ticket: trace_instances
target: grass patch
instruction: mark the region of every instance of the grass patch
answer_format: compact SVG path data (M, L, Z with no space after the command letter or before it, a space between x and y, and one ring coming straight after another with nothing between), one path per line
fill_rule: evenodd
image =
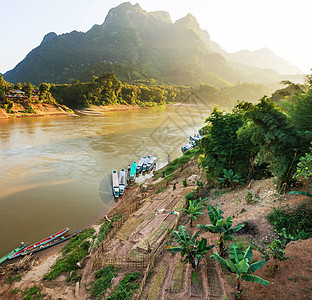
M15 275L17 276L12 276L11 274L5 279L5 283L10 284L14 282L20 282L22 278L23 274L22 272L21 274Z
M167 190L168 188L169 190L169 187L165 187L165 188L160 189L155 193L157 194L161 193Z
M66 281L71 284L71 283L75 283L80 281L82 276L81 274L76 271L72 271L74 272L71 272L69 276L67 277Z
M78 234L74 237L70 239L72 240L64 247L62 251L63 255L64 255L72 251L78 247L85 239L90 237L94 235L95 231L93 228L89 228Z
M308 202L305 202L294 208L273 208L273 212L267 216L268 221L274 226L278 233L287 235L292 237L293 240L306 239L312 236L312 204Z
M188 162L193 158L196 158L201 154L202 150L198 148L194 148L196 149L192 149L185 152L183 154L181 157L177 158L169 163L165 169L162 169L155 172L155 175L153 180L157 180L159 178L164 174L166 176L171 174L177 170L177 168Z
M92 297L99 299L106 293L107 288L111 287L111 282L113 278L117 276L117 272L114 266L109 266L95 272L95 276L96 280L95 281L92 285L91 292Z
M52 280L64 273L72 271L76 271L78 268L77 263L83 259L88 253L88 250L90 246L90 242L85 240L93 235L95 231L92 227L79 234L73 238L70 243L65 246L62 252L64 256L56 262L52 267L52 270L48 273L44 275L43 280Z
M42 294L41 291L42 288L38 286L34 285L34 286L30 288L26 288L23 292L22 290L22 295L24 296L23 300L35 300L48 299L46 294Z
M161 181L158 183L160 184L165 182L169 180L173 177L174 174L173 173L167 176Z
M118 300L131 299L132 296L138 288L139 286L140 281L143 276L142 274L136 271L135 272L129 273L124 276L124 277L120 282L114 289L112 295L106 298L108 300Z

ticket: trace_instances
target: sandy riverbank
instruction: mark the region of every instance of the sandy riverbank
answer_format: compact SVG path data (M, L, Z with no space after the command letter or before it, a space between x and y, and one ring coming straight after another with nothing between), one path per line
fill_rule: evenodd
M102 115L103 113L115 111L122 111L139 109L143 109L143 108L139 106L129 105L109 105L107 106L91 106L83 109L77 110L75 110L75 112L80 114L87 115Z
M26 106L21 103L13 103L13 105L10 110L11 110L11 113L9 113L2 108L0 108L0 119L4 119L20 117L30 117L51 116L64 115L73 116L77 116L67 107L66 106L55 103L35 103L31 104L32 110L31 114L27 112L28 104Z

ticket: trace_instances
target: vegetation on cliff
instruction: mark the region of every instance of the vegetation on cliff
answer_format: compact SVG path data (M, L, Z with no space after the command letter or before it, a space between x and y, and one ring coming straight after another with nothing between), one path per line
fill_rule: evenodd
M233 174L240 174L245 181L255 178L261 178L274 175L279 191L286 191L295 181L294 176L298 162L308 151L312 138L311 123L308 118L312 101L312 86L308 76L307 84L304 89L297 90L281 98L277 102L265 96L258 103L240 102L229 112L221 111L217 106L206 120L207 125L202 128L201 132L204 137L200 143L205 155L201 159L201 165L206 171L209 180L224 177L224 170L232 170Z

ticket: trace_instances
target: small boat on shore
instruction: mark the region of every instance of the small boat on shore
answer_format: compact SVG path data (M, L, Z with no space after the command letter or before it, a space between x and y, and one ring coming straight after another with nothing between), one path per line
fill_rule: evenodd
M112 173L112 177L113 189L113 193L114 197L118 198L119 194L119 185L118 174L116 170L113 170Z
M77 234L82 232L82 230L79 230L71 234L63 236L58 237L57 239L53 240L50 242L44 245L42 245L32 250L28 251L23 251L21 255L26 255L40 251L56 245L65 241L77 235Z
M133 162L131 166L130 175L130 181L134 181L135 179L136 170L137 166L137 162Z
M66 228L62 230L40 241L22 249L14 254L8 257L10 259L12 259L22 255L23 252L30 251L34 250L36 248L46 244L65 234L65 233L69 231L69 228Z
M154 157L151 157L147 165L146 170L148 171L152 169L156 163L157 156L152 156Z
M21 243L21 245L17 247L2 257L0 259L0 264L1 264L7 260L8 258L9 260L9 257L14 255L16 253L20 251L24 248L25 248L26 245L23 243Z
M145 162L146 157L142 157L139 161L136 168L136 174L138 174L142 171L144 160Z
M150 160L150 156L147 156L147 157L144 161L142 169L142 172L145 172L147 169L147 165Z
M194 148L195 146L195 142L189 141L191 142L189 142L182 147L181 146L181 150L184 154L184 152Z
M127 180L130 180L130 174L131 168L131 164L128 165L127 176Z
M190 136L190 142L191 140L194 144L195 143L201 140L202 138L203 137L199 134L194 134L194 136Z
M122 195L124 192L127 182L126 174L124 169L121 169L120 173L119 174L119 195Z

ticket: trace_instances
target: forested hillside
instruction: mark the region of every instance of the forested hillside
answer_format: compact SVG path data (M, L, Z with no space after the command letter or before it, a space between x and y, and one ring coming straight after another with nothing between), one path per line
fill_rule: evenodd
M138 4L132 5L128 2L110 10L102 25L95 25L86 33L74 31L70 33L59 35L52 33L47 34L40 45L29 53L15 68L4 75L5 79L13 83L29 81L35 84L46 82L61 84L71 83L76 80L84 82L91 81L93 76L100 76L104 73L114 73L122 81L131 82L135 80L149 80L153 78L161 84L174 84L192 86L202 83L224 88L240 82L262 83L272 88L280 81L285 78L276 71L256 68L239 63L227 62L222 55L224 52L220 46L211 40L207 31L201 29L196 19L190 14L174 23L167 12L146 12Z

